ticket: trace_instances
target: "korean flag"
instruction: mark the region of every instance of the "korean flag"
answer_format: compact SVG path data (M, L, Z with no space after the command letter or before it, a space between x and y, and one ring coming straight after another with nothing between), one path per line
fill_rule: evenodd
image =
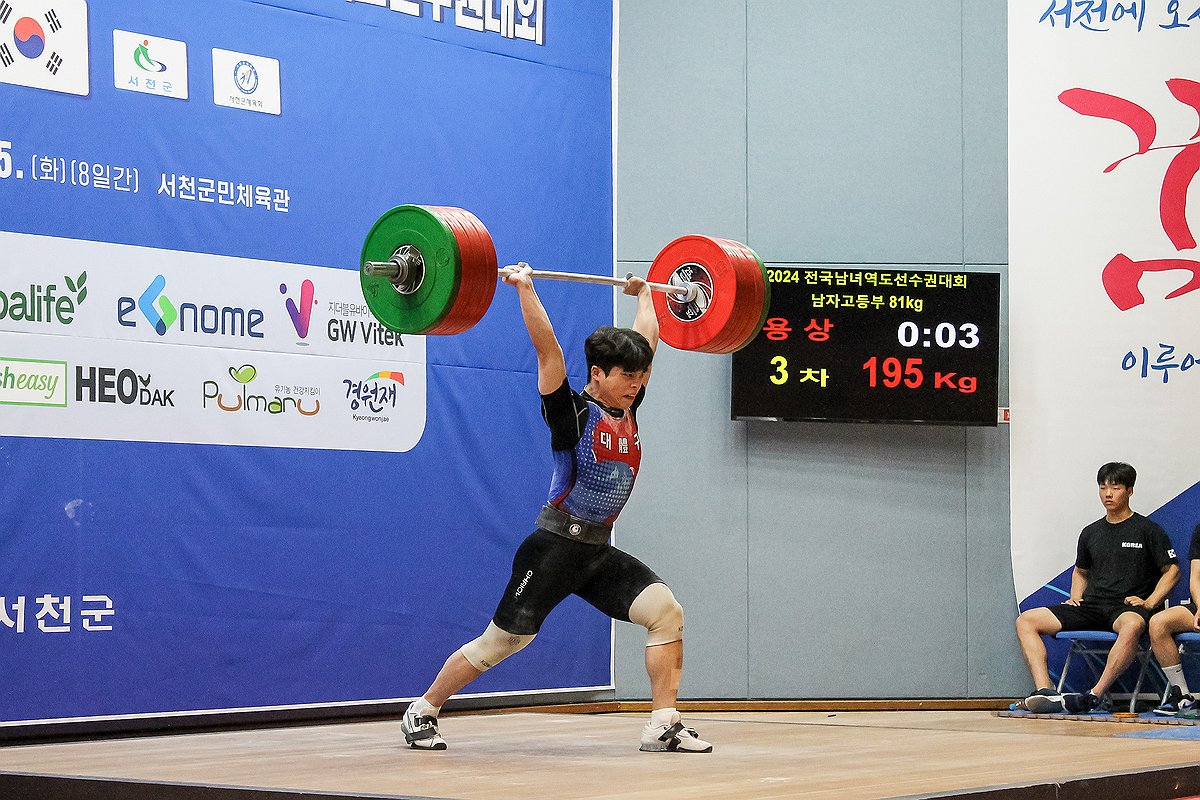
M86 96L89 92L88 33L88 8L85 0L0 0L0 82Z

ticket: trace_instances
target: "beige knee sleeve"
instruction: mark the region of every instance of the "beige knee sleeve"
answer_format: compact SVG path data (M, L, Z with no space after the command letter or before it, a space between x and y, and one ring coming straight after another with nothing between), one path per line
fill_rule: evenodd
M664 583L654 583L644 589L634 600L629 611L630 621L648 628L647 646L660 645L682 640L683 636L683 611L670 589Z
M483 635L465 645L459 650L469 663L478 670L485 671L522 649L534 639L536 635L519 635L506 632L490 622Z

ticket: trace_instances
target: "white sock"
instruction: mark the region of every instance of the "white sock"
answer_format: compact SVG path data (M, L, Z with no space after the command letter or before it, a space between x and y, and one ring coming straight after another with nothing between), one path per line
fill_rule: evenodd
M412 702L411 707L415 716L425 716L437 718L440 711L440 706L434 707L423 696Z
M1184 694L1190 694L1181 663L1173 666L1162 667L1164 673L1170 684L1179 687Z
M664 725L668 726L674 723L678 717L678 713L676 709L672 707L652 710L650 723L651 727L656 727Z

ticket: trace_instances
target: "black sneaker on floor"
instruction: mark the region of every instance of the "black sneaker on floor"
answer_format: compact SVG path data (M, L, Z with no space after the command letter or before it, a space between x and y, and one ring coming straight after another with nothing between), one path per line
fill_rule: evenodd
M1037 714L1062 713L1064 709L1063 696L1057 690L1050 688L1042 688L1019 703L1028 711Z
M1174 685L1170 685L1167 696L1162 704L1153 710L1153 714L1165 716L1176 716L1180 711L1191 707L1195 702L1194 698L1189 694L1185 694L1180 687Z
M1067 713L1074 714L1086 714L1098 708L1101 703L1100 698L1090 692L1083 693L1064 693L1062 696L1062 702Z

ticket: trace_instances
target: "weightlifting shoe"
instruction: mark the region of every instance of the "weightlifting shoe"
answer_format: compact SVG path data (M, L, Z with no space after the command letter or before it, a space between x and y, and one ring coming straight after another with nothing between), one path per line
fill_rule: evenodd
M411 704L401 720L401 727L406 741L411 748L422 750L447 750L447 745L438 730L438 721L436 717L416 715Z
M676 713L672 723L655 726L648 724L643 728L639 750L646 752L667 752L710 753L714 749L710 743L699 738L695 729L683 726L680 716Z

